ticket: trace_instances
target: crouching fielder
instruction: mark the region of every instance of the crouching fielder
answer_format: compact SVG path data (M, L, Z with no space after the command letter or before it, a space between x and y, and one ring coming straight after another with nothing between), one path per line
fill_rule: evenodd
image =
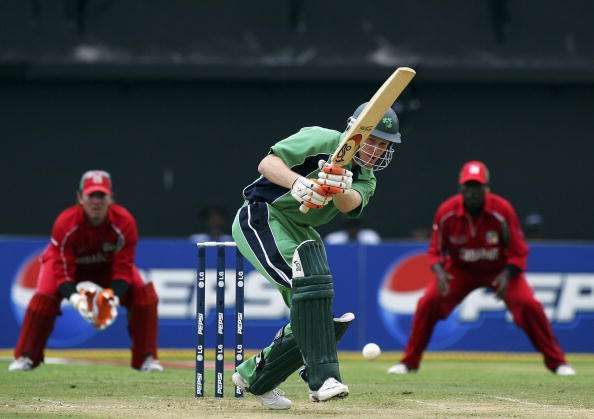
M536 349L542 353L546 367L557 375L574 375L575 371L566 361L565 356L554 335L541 303L536 300L524 274L527 260L528 248L515 211L510 202L500 196L490 192L489 183L489 172L485 164L479 161L468 161L462 168L459 175L459 193L449 198L439 206L434 219L432 237L428 253L434 278L428 285L416 308L410 337L402 360L387 371L393 374L406 374L419 368L423 352L427 346L437 321L445 319L466 296L477 288L484 287L493 290L498 298L504 301L517 326L522 328Z
M343 134L337 131L318 127L308 127L273 145L258 167L261 176L243 190L245 202L236 214L232 231L233 237L245 258L278 289L290 310L290 322L278 332L271 345L240 365L233 377L233 382L260 398L265 407L273 409L288 409L292 402L277 391L276 387L302 366L301 377L308 383L310 400L316 402L346 396L350 389L342 382L337 355L336 344L354 317L353 313L347 313L339 318L333 318L332 311L334 282L329 268L323 243L315 228L330 221L340 212L354 219L360 215L375 191L376 179L373 172L387 166L400 139L396 114L390 109L384 116L369 138L361 145L352 163L342 168L327 163L331 154L336 150ZM298 210L302 203L312 209L306 215ZM348 121L354 121L363 109L363 103Z
M64 210L57 218L53 226L51 240L41 257L41 264L36 291L28 305L14 354L15 359L9 366L9 371L27 371L36 367L43 361L46 343L53 329L56 317L60 314L61 299L67 299L85 319L101 330L112 324L117 317L118 306L123 305L128 310L128 328L132 343L132 367L141 371L164 371L157 358L157 308L158 298L152 283L145 284L134 262L135 250L137 242L137 229L135 219L124 207L113 203L111 179L106 171L88 171L82 175L77 196L78 204Z

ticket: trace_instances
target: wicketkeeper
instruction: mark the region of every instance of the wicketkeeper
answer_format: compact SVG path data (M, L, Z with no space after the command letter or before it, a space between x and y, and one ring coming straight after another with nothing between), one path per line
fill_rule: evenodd
M574 375L575 371L568 365L563 352L553 334L541 303L536 300L524 274L528 250L515 210L507 200L489 191L489 171L483 162L471 161L462 166L459 176L460 192L442 203L435 214L432 237L428 253L435 279L430 282L418 303L414 316L412 331L403 357L399 363L391 367L387 372L395 374L406 374L419 368L422 355L429 341L436 322L446 318L469 293L480 287L492 289L497 297L504 301L511 314L516 325L523 329L536 349L542 353L546 367L557 375Z
M356 218L360 215L374 193L376 185L375 171L385 168L393 157L395 144L400 143L399 124L395 111L389 109L366 141L361 144L353 162L342 168L328 163L329 158L337 148L343 134L338 131L319 127L307 127L272 146L257 168L261 176L244 189L245 204L238 211L233 224L233 237L245 258L278 289L290 310L290 322L279 331L271 345L241 364L233 377L234 383L260 398L264 406L273 409L288 409L292 403L275 389L289 376L305 364L300 376L308 383L310 401L323 401L348 395L349 389L342 381L335 344L355 317L351 312L333 320L333 280L328 264L323 242L315 227L327 223L340 213ZM353 123L364 108L365 103L357 108L348 123ZM303 203L311 209L307 214L300 212L299 207Z
M60 313L60 304L63 299L69 300L83 318L102 331L116 320L119 305L126 307L128 314L128 328L132 343L132 367L141 371L164 371L157 358L157 308L158 298L152 283L145 283L134 263L138 235L135 219L125 208L113 202L111 178L107 171L95 170L83 173L77 194L78 204L64 210L57 218L53 226L51 240L41 257L41 264L36 291L29 303L14 353L15 360L9 365L9 371L28 371L38 366L44 359L44 348L54 326L55 320Z

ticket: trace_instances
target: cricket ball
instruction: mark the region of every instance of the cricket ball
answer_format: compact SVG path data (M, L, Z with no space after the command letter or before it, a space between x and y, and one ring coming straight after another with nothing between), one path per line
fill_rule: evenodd
M381 354L381 350L380 348L377 344L373 343L368 343L363 347L362 352L362 354L364 358L368 360L372 360L376 358Z

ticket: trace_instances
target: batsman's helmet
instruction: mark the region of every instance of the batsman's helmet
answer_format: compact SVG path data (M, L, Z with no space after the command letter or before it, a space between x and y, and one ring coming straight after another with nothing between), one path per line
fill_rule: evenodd
M376 171L384 169L391 162L395 149L395 145L401 143L401 136L399 132L399 121L395 112L392 108L389 108L372 131L370 135L376 138L387 141L391 144L385 149L379 147L375 145L367 145L363 147L361 145L357 153L353 156L353 160L360 166ZM357 119L362 112L367 103L362 103L355 111L348 121L347 130Z
M395 111L391 108L389 108L371 133L372 136L394 143L401 143L401 136L399 132L399 121ZM349 116L347 128L351 126L361 113L367 104L367 101L358 106L350 118Z

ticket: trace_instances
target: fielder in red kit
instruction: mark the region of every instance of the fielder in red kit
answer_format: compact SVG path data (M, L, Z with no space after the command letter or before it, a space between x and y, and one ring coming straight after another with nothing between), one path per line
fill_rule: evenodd
M44 349L59 314L62 299L68 300L77 310L83 318L99 329L107 328L116 319L119 305L123 305L128 310L128 327L132 343L131 347L132 355L131 366L141 371L164 371L157 358L157 308L158 298L152 283L145 284L134 262L138 234L135 219L124 207L114 203L110 175L104 171L95 170L84 173L81 179L77 196L78 204L64 210L57 218L53 226L51 240L41 257L41 264L36 291L28 305L14 354L15 360L9 365L9 371L26 371L37 367L44 359Z
M403 374L417 370L437 320L445 319L460 302L472 291L480 287L490 287L505 303L517 326L523 329L536 349L542 353L546 367L557 375L574 375L575 371L567 362L564 354L554 336L542 306L534 297L524 275L528 250L515 210L507 200L489 191L489 175L487 167L480 161L470 161L463 166L459 176L460 193L448 199L440 205L435 216L431 241L428 252L430 262L435 278L427 287L417 306L413 321L413 328L401 362L389 368L388 373Z

